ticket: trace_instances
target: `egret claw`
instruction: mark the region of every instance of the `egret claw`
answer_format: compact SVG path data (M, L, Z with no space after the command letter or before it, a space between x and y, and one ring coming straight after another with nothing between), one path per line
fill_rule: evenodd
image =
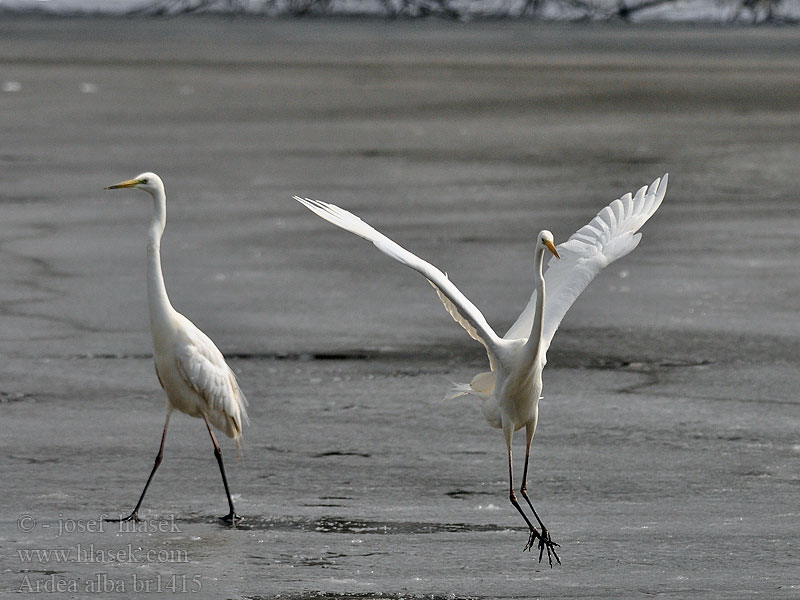
M541 539L541 535L539 533L535 528L530 530L529 538L526 545L522 551L529 551L533 548L534 544L537 539Z
M560 546L560 544L553 542L551 539L548 531L544 529L543 533L540 537L538 546L540 551L539 556L539 562L541 562L545 548L546 548L548 556L548 561L551 569L553 565L553 556L560 566L561 562L555 548Z
M244 518L234 512L232 512L227 515L218 518L225 522L230 524L235 525L242 521Z
M137 523L141 521L137 511L133 511L131 514L126 517L114 518L104 518L103 520L106 522L124 522L133 521Z

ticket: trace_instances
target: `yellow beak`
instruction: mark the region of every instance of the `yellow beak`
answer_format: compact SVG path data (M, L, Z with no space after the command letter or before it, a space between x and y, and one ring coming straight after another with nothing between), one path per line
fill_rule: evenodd
M139 181L135 179L129 180L112 185L103 189L109 190L114 189L129 188L134 187L138 185Z
M556 258L560 259L560 255L558 253L556 248L552 242L548 240L543 242L544 244L551 252Z

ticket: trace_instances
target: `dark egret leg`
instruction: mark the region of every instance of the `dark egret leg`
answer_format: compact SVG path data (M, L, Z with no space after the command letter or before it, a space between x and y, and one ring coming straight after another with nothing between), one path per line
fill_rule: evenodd
M554 556L556 560L561 565L560 559L555 549L560 545L552 541L548 530L539 517L530 499L527 494L527 477L531 445L535 428L529 426L526 430L527 435L526 444L526 451L522 481L520 492L532 511L541 529L538 546L540 552L539 557L539 561L541 562L545 548L546 548L551 569L553 564L552 559ZM530 550L536 539L532 536L529 540L525 550Z
M132 521L139 522L138 512L145 496L147 490L153 478L155 473L162 461L164 445L172 409L170 408L167 413L159 450L152 470L136 505L132 512L127 517L116 519L108 518L104 521L114 522Z
M514 490L513 477L513 467L511 441L511 436L507 434L508 457L509 477L509 499L513 505L524 519L529 528L530 533L528 542L524 550L529 550L536 539L541 537L538 531L524 512L518 501L517 497Z
M224 521L235 524L242 520L242 517L236 514L229 488L222 458L222 452L214 433L205 415L202 415L215 448L214 453L219 466L230 509L228 515L219 518Z

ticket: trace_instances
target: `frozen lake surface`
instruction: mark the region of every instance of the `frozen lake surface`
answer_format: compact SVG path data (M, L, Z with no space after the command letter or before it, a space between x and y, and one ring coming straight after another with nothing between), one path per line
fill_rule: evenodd
M1 590L29 593L60 586L73 597L122 597L144 592L224 598L796 598L799 593L798 406L800 208L797 201L800 111L796 33L788 29L636 28L478 24L181 19L158 21L5 19L0 26L1 181L0 392L0 500ZM562 241L609 201L670 171L670 190L636 251L600 275L570 311L551 347L529 485L536 507L559 543L563 565L552 570L521 551L528 536L507 498L504 442L470 400L442 401L450 380L463 381L485 368L485 353L453 323L423 279L382 256L370 245L325 223L291 200L296 193L344 205L448 273L498 330L505 330L527 301L532 285L533 233L546 226ZM151 169L166 180L170 216L162 247L167 284L174 305L211 336L229 358L252 404L242 461L224 439L228 474L244 524L233 530L215 521L227 508L203 422L177 414L171 422L164 461L143 505L148 530L123 531L98 519L131 509L151 468L164 419L164 399L153 372L144 283L145 236L151 205L144 193L104 192L102 188Z

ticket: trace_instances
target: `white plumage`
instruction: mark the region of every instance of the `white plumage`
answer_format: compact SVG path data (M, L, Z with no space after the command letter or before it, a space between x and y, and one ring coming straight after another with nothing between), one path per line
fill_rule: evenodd
M235 512L222 459L221 450L209 422L234 440L239 446L243 425L248 423L246 399L222 354L213 341L188 319L173 308L166 291L161 267L160 242L166 223L166 197L163 182L155 173L143 173L135 178L106 188L111 189L132 188L145 191L153 197L154 205L147 246L148 265L147 272L148 303L153 340L155 366L158 379L167 396L167 415L159 451L153 469L135 508L124 520L138 520L138 512L148 487L162 459L164 443L171 413L176 409L191 416L204 419L213 443L215 455L220 469L229 505L230 513L222 518L235 523L240 518Z
M641 233L636 233L660 206L665 194L669 175L665 175L648 186L643 186L633 197L629 192L604 208L586 225L573 234L567 241L557 246L561 260L551 258L544 276L548 294L543 333L546 351L562 319L570 307L595 276L605 267L634 250L641 240ZM529 303L505 335L505 339L523 338L529 336L537 294L535 290Z
M179 331L180 340L174 345L174 362L177 373L181 376L183 382L194 393L189 395L192 406L196 412L182 411L200 418L203 411L214 426L238 443L241 437L243 424L248 424L249 420L246 411L247 401L238 384L236 377L225 361L224 357L212 340L182 315L176 312L176 318L181 324ZM164 356L168 361L172 353L167 352Z
M531 444L538 420L538 404L542 388L542 372L551 340L568 309L591 281L604 267L634 250L642 237L637 232L659 207L666 191L668 175L642 188L633 196L627 193L600 211L591 222L572 235L569 240L555 247L552 234L544 229L538 234L535 255L535 289L528 304L503 338L498 336L475 305L458 289L442 271L402 247L353 214L335 205L306 198L293 197L320 217L371 242L385 254L419 272L430 281L447 310L472 338L485 345L491 370L476 375L469 384L457 384L447 397L470 394L480 399L484 416L491 425L502 429L507 443L509 472L509 499L528 524L530 535L525 549L530 550L538 538L539 561L546 549L551 567L553 557L560 562L549 532L538 516L527 494L527 471ZM526 452L521 491L542 531L537 530L518 503L513 484L511 441L513 432L526 427ZM553 254L543 275L543 261L546 250Z

